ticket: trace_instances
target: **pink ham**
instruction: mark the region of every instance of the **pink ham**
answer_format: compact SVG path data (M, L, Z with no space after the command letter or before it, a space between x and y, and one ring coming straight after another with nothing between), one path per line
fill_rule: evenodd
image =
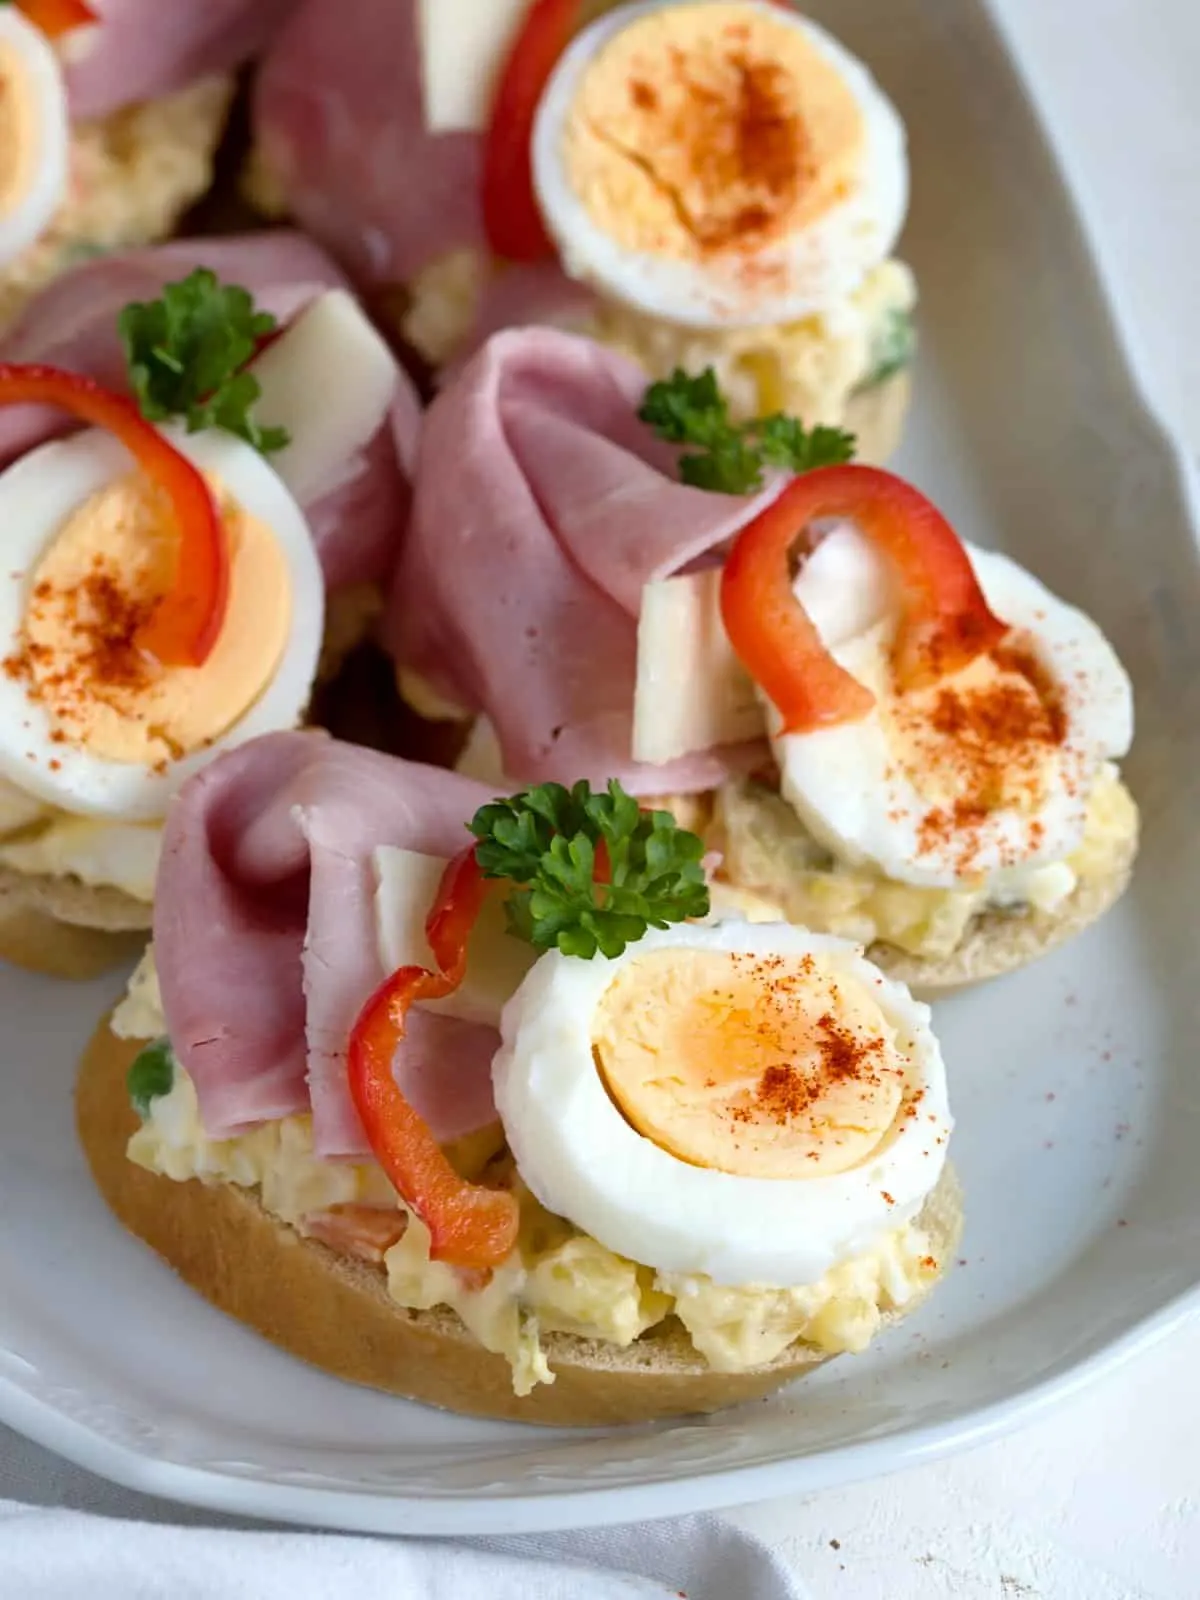
M166 283L180 279L198 266L209 266L222 280L248 288L258 304L285 323L323 290L346 284L343 275L322 249L297 232L278 232L217 239L190 239L96 259L55 280L28 308L0 343L0 361L41 362L88 374L107 386L126 391L125 365L117 330L118 313L128 302L156 298ZM382 580L389 571L408 517L410 494L408 472L414 457L421 410L408 378L397 368L397 391L389 426L382 426L365 450L344 464L337 480L305 507L329 587ZM44 441L76 426L66 414L28 406L0 408L0 468Z
M404 284L437 258L457 249L486 249L480 197L481 138L471 133L432 134L426 129L414 0L303 0L264 58L254 97L255 140L292 213L342 261L355 279L373 287ZM470 347L495 328L576 319L592 302L592 296L552 264L510 267L486 288Z
M638 612L646 583L678 572L731 538L778 489L745 500L696 490L678 482L674 450L657 441L636 415L646 379L631 362L588 341L546 328L502 333L491 339L430 407L421 441L412 523L396 576L385 630L395 655L454 702L488 717L496 728L507 777L515 783L619 777L638 793L710 789L731 771L762 759L762 746L726 747L660 767L635 766L630 755Z
M294 6L296 0L90 0L100 19L96 25L72 39L72 60L67 74L72 110L80 118L101 117L129 104L154 98L183 87L205 75L231 71L264 48Z
M319 732L273 734L221 756L182 790L168 817L155 908L154 945L168 1032L179 1059L194 1081L206 1132L220 1138L255 1122L312 1109L316 1148L329 1158L364 1154L367 1146L345 1083L345 1052L349 1033L363 1003L384 976L375 946L372 851L386 844L449 857L468 840L465 824L490 792L459 776L339 743ZM490 1068L499 1037L493 1029L427 1014L415 1018L396 1060L397 1080L441 1141L456 1138L494 1121Z
M457 246L484 244L478 197L480 158L478 138L469 134L430 135L425 128L414 0L303 0L263 61L256 89L254 116L256 137L269 171L281 184L293 213L364 282L379 284L408 280L430 260Z

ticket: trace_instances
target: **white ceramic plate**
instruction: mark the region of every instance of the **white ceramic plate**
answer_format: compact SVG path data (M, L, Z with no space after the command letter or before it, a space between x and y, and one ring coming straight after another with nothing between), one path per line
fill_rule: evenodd
M955 1156L969 1195L963 1262L927 1309L868 1357L843 1359L782 1397L718 1417L604 1435L568 1435L456 1419L340 1385L280 1355L200 1302L112 1221L94 1196L72 1133L72 1066L111 988L71 988L0 973L6 1056L0 1107L0 1418L44 1444L131 1487L242 1514L358 1529L458 1533L543 1529L644 1517L816 1488L928 1458L1007 1428L1091 1380L1182 1319L1200 1303L1200 1073L1200 945L1193 906L1200 875L1200 562L1179 457L1144 408L1056 170L1014 74L977 0L834 0L812 8L870 61L909 119L916 190L906 252L920 275L924 343L911 441L902 464L972 537L1002 545L1100 620L1135 675L1141 722L1129 774L1147 823L1140 873L1128 900L1101 926L1039 967L937 1008L960 1121Z

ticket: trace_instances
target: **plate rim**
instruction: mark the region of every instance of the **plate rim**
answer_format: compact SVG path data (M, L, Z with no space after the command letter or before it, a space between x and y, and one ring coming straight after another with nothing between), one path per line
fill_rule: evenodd
M144 1455L104 1436L25 1390L13 1379L0 1376L0 1420L35 1443L76 1465L128 1490L238 1519L373 1534L475 1537L563 1532L732 1508L785 1495L812 1494L944 1459L960 1450L993 1442L1059 1409L1189 1324L1200 1324L1200 1281L1074 1365L989 1404L941 1421L814 1453L740 1467L691 1470L686 1476L633 1485L583 1486L578 1489L528 1490L504 1497L491 1493L419 1497L388 1492L311 1486L239 1476Z

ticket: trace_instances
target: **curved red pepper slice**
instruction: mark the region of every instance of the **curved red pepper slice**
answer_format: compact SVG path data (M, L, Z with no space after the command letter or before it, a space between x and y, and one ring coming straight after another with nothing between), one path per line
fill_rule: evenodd
M488 891L471 845L447 865L425 931L439 970L409 965L390 975L368 1000L353 1029L348 1050L348 1070L351 1095L373 1152L399 1195L431 1232L430 1257L461 1268L488 1269L501 1265L515 1246L519 1217L518 1205L512 1194L468 1183L452 1168L428 1126L403 1095L393 1076L393 1058L404 1033L408 1010L420 999L441 998L459 987L465 974L467 942Z
M938 510L916 488L882 469L852 464L815 469L799 476L736 538L721 579L721 611L731 645L752 678L778 708L787 734L864 718L874 706L874 694L834 660L792 589L791 550L801 530L820 518L850 519L891 561L901 581L903 614L894 652L894 669L901 688L915 688L956 671L996 645L1008 629L989 609L961 540Z
M98 15L85 0L16 0L16 9L24 15L28 21L48 38L56 39L75 29L99 21Z
M230 576L229 541L218 506L203 476L129 401L78 374L43 365L0 363L0 405L27 402L54 406L112 434L127 448L145 474L168 495L178 528L178 559L173 583L137 636L137 643L163 665L200 667L207 660L220 634L228 604Z
M493 103L485 144L482 189L483 216L487 238L494 255L516 262L533 262L553 256L556 250L544 226L533 185L531 142L538 106L550 76L580 23L583 0L534 0L505 63Z

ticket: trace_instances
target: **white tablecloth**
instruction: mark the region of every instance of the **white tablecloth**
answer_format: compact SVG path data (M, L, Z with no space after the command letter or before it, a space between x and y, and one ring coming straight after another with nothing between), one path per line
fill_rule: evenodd
M604 1560L668 1579L698 1600L800 1600L805 1583L826 1600L1196 1600L1200 1591L1200 1324L1195 1324L1109 1381L1018 1436L956 1459L804 1501L790 1500L638 1535L589 1534L558 1541L521 1541L509 1549ZM996 0L1083 203L1086 221L1128 310L1143 378L1153 398L1200 454L1200 319L1196 311L1200 233L1200 0ZM195 1525L213 1519L146 1500L97 1481L0 1429L0 1498ZM585 1589L524 1588L526 1600L557 1593L583 1600ZM0 1600L12 1600L0 1560Z

